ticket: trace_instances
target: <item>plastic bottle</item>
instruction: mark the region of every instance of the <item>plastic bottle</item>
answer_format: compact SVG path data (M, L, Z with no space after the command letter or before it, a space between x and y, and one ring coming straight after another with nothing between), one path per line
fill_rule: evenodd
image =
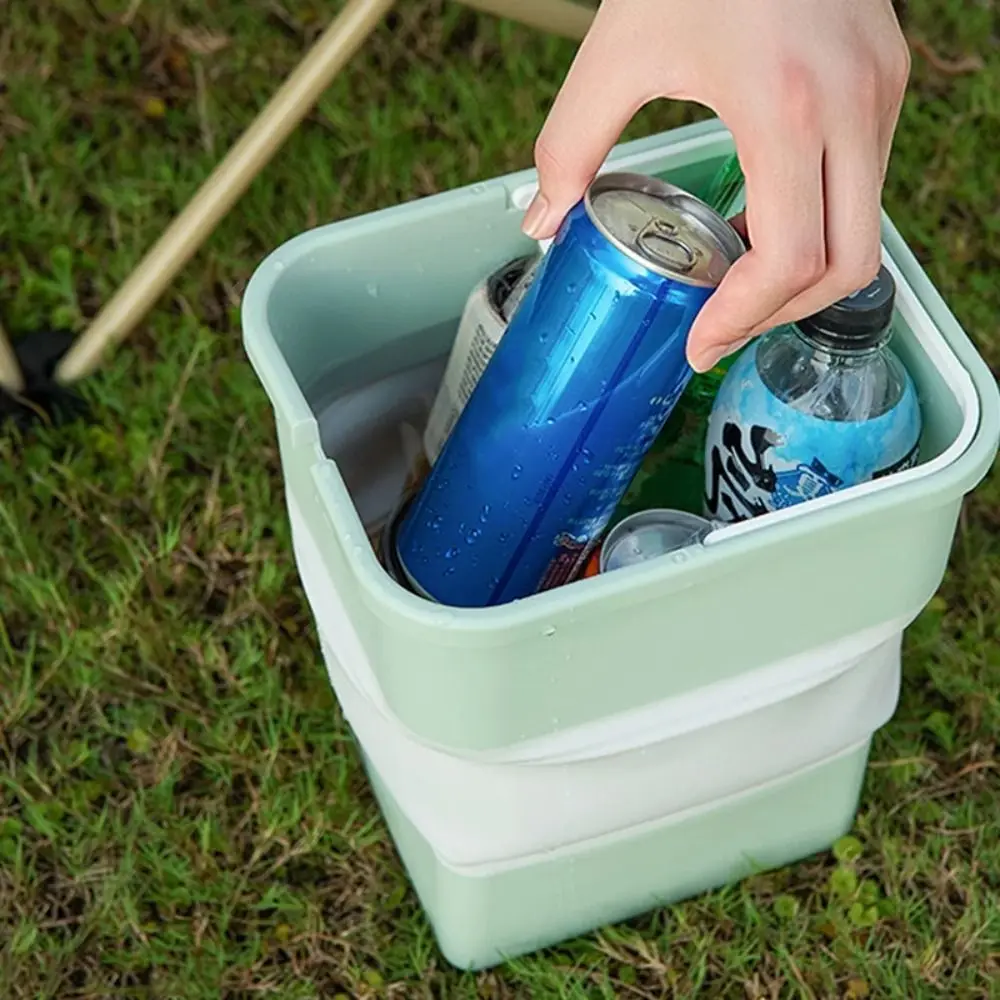
M891 274L883 267L874 281L863 290L798 323L776 329L752 342L730 369L715 400L709 422L705 456L705 514L721 521L736 521L786 507L911 467L917 461L921 422L918 397L910 375L890 347L895 288Z

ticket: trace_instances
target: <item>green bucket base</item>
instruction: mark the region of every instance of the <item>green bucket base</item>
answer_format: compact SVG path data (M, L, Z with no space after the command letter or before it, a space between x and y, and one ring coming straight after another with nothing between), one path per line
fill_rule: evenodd
M751 874L781 867L828 848L852 826L865 773L870 743L866 742L827 761L751 791L732 796L713 805L514 862L471 868L455 867L443 862L402 812L366 760L370 779L400 856L431 923L444 958L460 969L478 970L736 881Z

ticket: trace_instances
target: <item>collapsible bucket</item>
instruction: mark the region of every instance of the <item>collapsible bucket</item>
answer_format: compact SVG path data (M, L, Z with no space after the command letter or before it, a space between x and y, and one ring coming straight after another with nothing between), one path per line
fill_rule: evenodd
M883 221L884 261L898 283L894 346L915 379L924 413L920 464L911 470L714 532L705 545L488 610L441 608L402 589L382 569L369 538L396 505L467 295L486 274L532 248L519 227L536 179L526 171L312 230L280 247L259 265L242 306L246 349L274 407L296 557L334 688L362 747L372 781L403 859L450 961L475 968L828 846L853 820L871 734L891 716L899 692L899 636L941 584L963 496L981 480L996 454L1000 417L996 382L887 217ZM732 148L731 135L716 121L617 146L605 168L656 174L692 191L701 191Z

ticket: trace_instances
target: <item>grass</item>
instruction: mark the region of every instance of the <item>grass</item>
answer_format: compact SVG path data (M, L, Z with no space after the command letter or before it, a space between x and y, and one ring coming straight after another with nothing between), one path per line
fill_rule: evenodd
M93 421L0 438L0 995L12 998L579 998L1000 997L1000 785L997 761L1000 704L1000 480L993 476L966 503L945 584L907 637L904 693L897 716L878 736L854 834L834 852L479 975L457 973L442 962L366 788L355 747L328 689L291 557L270 407L242 355L237 318L242 285L265 252L306 227L529 165L532 140L572 56L572 45L436 2L403 1L128 344L84 388ZM337 7L314 0L157 0L0 0L0 303L14 332L52 323L79 329L124 278ZM996 0L912 0L915 67L888 186L887 206L994 370L1000 366L1000 208L1000 57ZM641 113L629 135L667 128L693 116L693 110L659 104Z

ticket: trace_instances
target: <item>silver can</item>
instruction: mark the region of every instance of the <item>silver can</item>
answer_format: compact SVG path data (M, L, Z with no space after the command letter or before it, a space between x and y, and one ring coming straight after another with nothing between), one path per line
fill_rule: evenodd
M538 257L525 256L512 261L478 284L467 300L439 390L433 404L423 438L425 452L429 462L433 465L507 328L514 310L529 287L534 275Z
M608 533L601 548L598 570L602 573L654 559L682 549L701 544L714 527L713 522L688 512L666 509L651 509L631 515L620 522Z

